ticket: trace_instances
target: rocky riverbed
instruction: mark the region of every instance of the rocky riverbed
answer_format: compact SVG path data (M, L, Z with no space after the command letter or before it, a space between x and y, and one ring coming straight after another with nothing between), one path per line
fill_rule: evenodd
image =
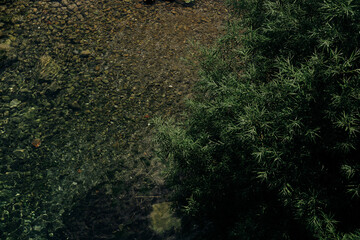
M178 2L157 1L152 6L133 0L61 0L57 1L3 0L0 4L0 189L0 206L2 214L0 221L0 239L156 239L162 237L149 227L151 204L167 200L161 173L165 166L154 159L151 145L152 119L157 116L181 118L185 98L191 96L191 88L197 77L196 57L198 53L195 42L209 46L223 30L227 13L222 2L199 0L191 7L185 7Z

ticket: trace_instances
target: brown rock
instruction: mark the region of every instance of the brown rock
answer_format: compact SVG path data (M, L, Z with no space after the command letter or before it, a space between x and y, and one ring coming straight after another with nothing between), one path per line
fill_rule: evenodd
M80 52L80 56L83 57L87 57L91 55L91 54L90 50L84 50Z
M1 43L0 46L0 51L8 51L12 49L12 46L11 48L10 44L5 43Z

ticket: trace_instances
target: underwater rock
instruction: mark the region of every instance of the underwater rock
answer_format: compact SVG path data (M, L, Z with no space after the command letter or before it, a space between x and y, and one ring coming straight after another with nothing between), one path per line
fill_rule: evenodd
M91 54L90 50L84 50L80 52L80 56L83 57L87 57L91 55Z
M37 67L38 75L39 79L46 81L51 81L57 77L58 76L61 69L59 65L48 55L44 55L40 57L39 62Z
M0 51L10 51L12 48L9 43L1 43L0 46Z
M21 102L21 101L17 99L13 99L10 103L10 108L14 108L18 106Z
M169 202L161 202L163 203L152 204L153 210L150 215L151 225L151 227L156 233L161 234L167 231L169 231L173 229L178 230L181 226L181 224L180 219L176 218L173 214L173 212L171 209L171 203Z
M75 101L71 103L69 103L69 107L74 110L80 110L81 108L80 104L76 101Z

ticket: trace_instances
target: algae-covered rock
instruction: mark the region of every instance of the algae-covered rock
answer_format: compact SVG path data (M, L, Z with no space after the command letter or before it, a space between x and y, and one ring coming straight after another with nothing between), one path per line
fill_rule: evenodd
M150 215L151 223L151 227L156 233L160 234L164 233L173 229L176 230L180 229L181 225L180 219L174 216L170 206L171 202L161 202L163 203L152 204L153 210Z
M10 51L12 48L9 43L1 43L0 46L0 51L5 51L3 52L7 51Z
M59 73L61 69L59 65L48 55L44 55L40 57L39 62L37 66L38 75L39 79L46 81L51 81L58 77Z
M10 108L14 108L18 106L21 102L21 101L17 99L13 99L10 103Z

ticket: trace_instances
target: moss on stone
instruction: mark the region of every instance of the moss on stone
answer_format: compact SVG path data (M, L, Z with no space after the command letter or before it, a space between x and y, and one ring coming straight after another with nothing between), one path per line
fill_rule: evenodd
M153 210L150 215L151 223L151 227L156 233L161 234L165 232L173 229L177 230L180 229L181 224L180 219L175 217L173 214L173 212L170 207L170 202L161 202L163 203L152 204Z

